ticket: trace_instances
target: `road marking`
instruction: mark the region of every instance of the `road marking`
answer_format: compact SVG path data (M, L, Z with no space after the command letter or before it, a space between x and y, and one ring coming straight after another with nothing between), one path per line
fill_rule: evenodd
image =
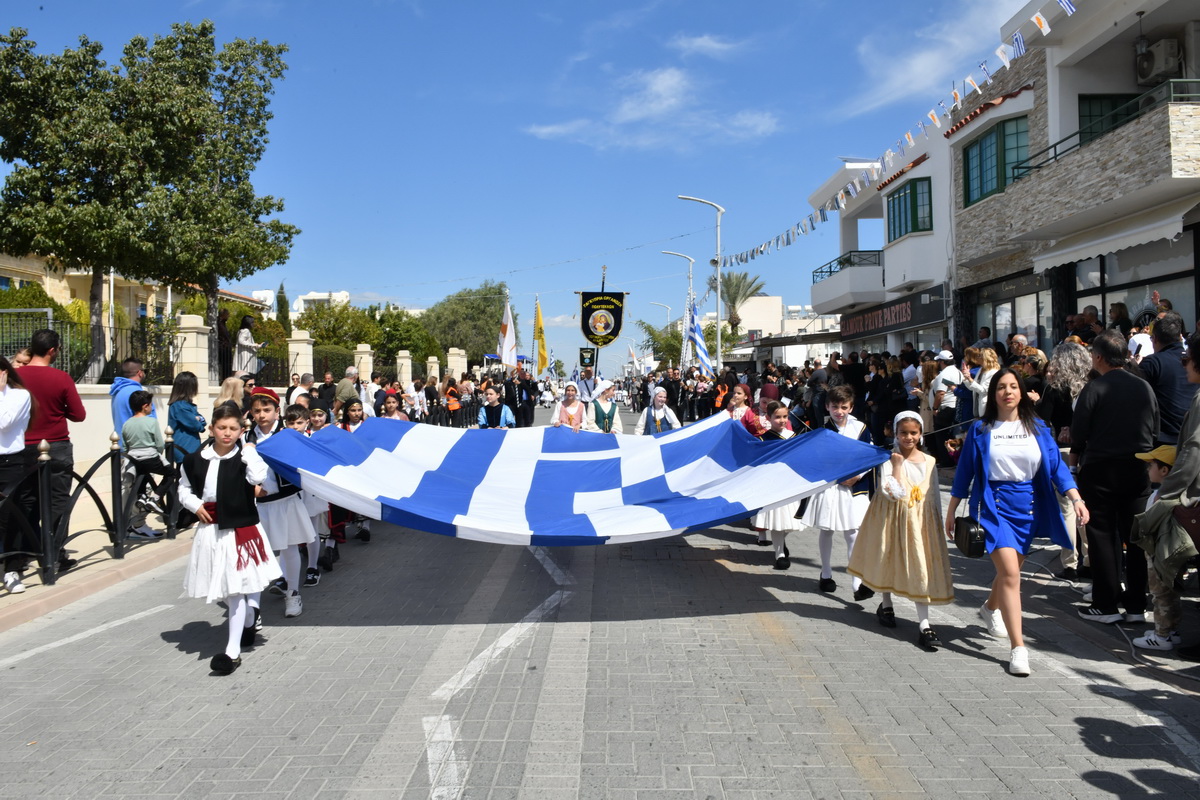
M430 695L433 699L449 701L455 694L471 685L485 669L533 630L535 625L568 601L574 592L560 589L549 597L503 634L491 645L484 649L461 670Z
M455 800L461 796L469 769L469 763L459 757L455 749L458 733L458 726L452 716L429 716L422 719L426 735L427 766L430 784L430 797L434 800Z
M154 607L120 619L105 623L75 635L47 644L39 646L15 655L0 659L0 668L6 667L44 652L79 641L113 628L151 615L173 607L173 605L167 604Z
M559 586L571 585L575 585L575 580L572 574L568 571L558 566L550 556L545 547L536 547L530 546L529 549Z

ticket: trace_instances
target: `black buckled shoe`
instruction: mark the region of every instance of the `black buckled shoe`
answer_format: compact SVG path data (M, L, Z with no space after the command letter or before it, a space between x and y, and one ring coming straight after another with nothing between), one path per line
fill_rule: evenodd
M875 591L865 584L861 584L858 589L854 590L853 596L854 600L860 602L875 596Z
M918 641L919 646L926 651L935 652L941 644L940 639L937 634L932 628L920 630Z
M884 627L891 628L897 627L894 608L881 606L877 609L876 614L880 624Z
M210 665L210 669L215 673L221 675L229 675L241 665L241 658L232 659L226 653L220 653L212 658Z

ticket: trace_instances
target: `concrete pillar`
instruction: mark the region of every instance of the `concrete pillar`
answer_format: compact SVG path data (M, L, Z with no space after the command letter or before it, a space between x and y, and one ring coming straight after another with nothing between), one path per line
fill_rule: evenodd
M467 369L467 359L465 351L460 348L452 348L448 349L447 358L447 368L457 381Z
M361 343L356 346L354 353L354 364L358 371L360 378L364 380L369 380L370 376L374 369L374 354L369 344Z
M198 315L181 314L179 318L179 327L176 341L178 356L175 365L175 376L184 371L190 371L196 375L200 394L208 393L209 387L209 355L210 329L204 322L204 318Z
M299 374L312 373L314 368L313 359L313 345L315 340L309 337L309 331L294 329L291 337L287 338L288 348L288 362L291 366L291 371Z
M440 382L440 363L438 358L434 356L427 357L426 368L426 381L432 380L436 382Z
M406 350L399 350L396 356L396 376L402 387L406 387L413 379L412 370L412 360L410 351Z
M858 220L855 218L846 218L845 215L839 214L840 253L845 253L859 249L859 239Z

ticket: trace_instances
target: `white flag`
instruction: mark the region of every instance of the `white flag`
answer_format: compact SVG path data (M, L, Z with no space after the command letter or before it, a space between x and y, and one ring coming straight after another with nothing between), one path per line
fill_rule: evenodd
M505 309L498 342L498 354L500 362L505 366L514 369L519 366L514 322L512 318L510 305L506 299Z

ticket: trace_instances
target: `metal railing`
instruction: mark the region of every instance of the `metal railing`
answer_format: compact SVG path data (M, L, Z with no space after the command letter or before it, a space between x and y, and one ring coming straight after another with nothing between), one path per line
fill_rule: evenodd
M1158 108L1170 103L1200 103L1200 82L1192 80L1169 80L1121 106L1060 140L1010 166L1014 180L1019 180L1039 169L1046 167L1067 154L1095 141Z
M849 251L813 271L813 284L818 283L847 268L862 266L882 266L882 251Z
M94 343L91 325L55 317L52 309L0 309L0 352L9 358L19 350L29 347L33 332L42 329L50 329L59 333L60 347L54 366L66 372L78 383L111 383L120 372L120 364L125 358L136 357L142 359L146 375L145 384L172 384L177 353L176 324L170 321L158 321L147 318L139 320L131 328L101 329L99 339Z

